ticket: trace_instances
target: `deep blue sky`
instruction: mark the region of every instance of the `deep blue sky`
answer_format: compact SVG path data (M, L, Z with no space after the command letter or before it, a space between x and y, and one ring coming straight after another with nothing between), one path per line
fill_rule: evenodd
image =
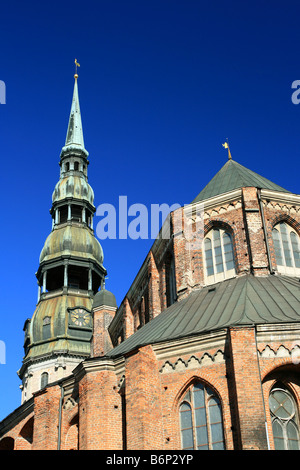
M0 364L0 420L20 405L21 396L17 374L23 359L23 324L34 312L37 296L36 272L41 249L51 229L50 209L52 193L59 176L59 155L65 139L73 89L74 58L80 63L78 84L85 142L90 155L89 181L95 191L95 206L104 203L117 204L120 195L127 195L129 204L190 203L227 160L227 154L221 145L228 137L232 155L235 160L295 193L299 192L300 108L292 103L292 82L300 78L300 4L298 0L246 1L234 0L97 0L48 2L12 1L1 4L0 46L0 79L6 83L6 105L0 105L1 204L1 316L0 339L6 343L6 364ZM152 240L104 240L102 244L108 273L107 288L115 293L117 301L121 302L152 244Z

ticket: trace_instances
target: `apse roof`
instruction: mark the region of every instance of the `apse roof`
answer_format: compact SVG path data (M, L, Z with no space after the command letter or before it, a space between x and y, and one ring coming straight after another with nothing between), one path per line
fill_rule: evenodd
M147 345L176 339L233 326L300 322L300 284L299 279L289 277L272 275L264 277L256 277L252 275L245 275L192 291L188 297L172 305L108 353L107 356L112 357L123 355L139 347Z
M291 192L272 182L266 178L250 170L230 158L226 163L212 179L202 190L193 201L193 203L207 199L242 187L255 187L263 189L267 189L284 192Z

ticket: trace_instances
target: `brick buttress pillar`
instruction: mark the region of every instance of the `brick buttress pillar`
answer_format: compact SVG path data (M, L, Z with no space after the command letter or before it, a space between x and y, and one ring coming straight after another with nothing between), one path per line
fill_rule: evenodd
M145 346L126 358L125 375L126 415L127 439L127 450L154 450L163 449L162 414L160 380L156 357L151 346Z
M148 268L149 282L149 307L150 319L155 317L161 313L160 297L159 286L159 275L155 261L152 252L150 252L150 256Z
M129 301L127 297L125 297L123 307L123 325L124 339L126 339L134 333L134 327L133 314Z
M122 436L122 413L121 396L118 390L117 378L115 373L113 364L104 358L85 361L74 370L76 376L79 381L79 450L122 450L123 443Z
M102 356L112 349L113 345L108 331L108 328L113 318L117 308L112 308L108 306L102 306L97 308L93 309L93 335L91 345L91 356L93 357Z
M268 441L266 432L265 411L261 385L261 381L258 361L254 327L233 327L229 329L229 351L231 363L231 371L229 379L234 389L231 400L236 402L236 412L237 416L234 425L239 436L239 442L238 446L243 450L268 450Z
M32 450L58 450L59 409L61 396L61 390L59 385L55 385L37 392L34 396L34 420L33 437Z
M264 235L262 215L261 216L257 192L257 189L253 187L247 187L242 189L243 193L244 213L246 233L248 242L251 267L255 275L265 275L269 273L269 265L266 242Z

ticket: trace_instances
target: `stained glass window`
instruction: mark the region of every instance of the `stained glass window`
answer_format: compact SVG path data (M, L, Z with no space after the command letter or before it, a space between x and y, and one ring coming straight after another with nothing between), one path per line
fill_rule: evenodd
M269 404L272 422L272 426L275 450L300 450L299 439L299 421L297 409L295 401L289 390L282 384L276 384L271 391L269 398Z
M215 228L208 233L204 241L204 248L207 280L211 282L217 282L225 278L235 276L235 264L233 246L231 235L223 230Z
M297 233L289 225L284 222L281 222L274 227L272 233L273 241L275 252L277 267L278 271L287 274L295 274L295 270L300 269L300 248L299 237Z
M225 450L221 407L219 399L212 389L198 382L188 390L181 403L179 408L180 414L181 431L182 449L187 450Z

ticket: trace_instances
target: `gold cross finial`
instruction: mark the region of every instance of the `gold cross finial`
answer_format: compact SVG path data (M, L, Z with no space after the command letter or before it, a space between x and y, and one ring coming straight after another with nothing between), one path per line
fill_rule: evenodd
M75 60L75 73L74 77L77 78L78 78L77 69L77 67L80 67L80 64L78 63L76 57Z
M221 145L223 146L223 147L228 149L228 159L231 160L232 158L229 146L228 139L229 138L227 138L225 143Z

